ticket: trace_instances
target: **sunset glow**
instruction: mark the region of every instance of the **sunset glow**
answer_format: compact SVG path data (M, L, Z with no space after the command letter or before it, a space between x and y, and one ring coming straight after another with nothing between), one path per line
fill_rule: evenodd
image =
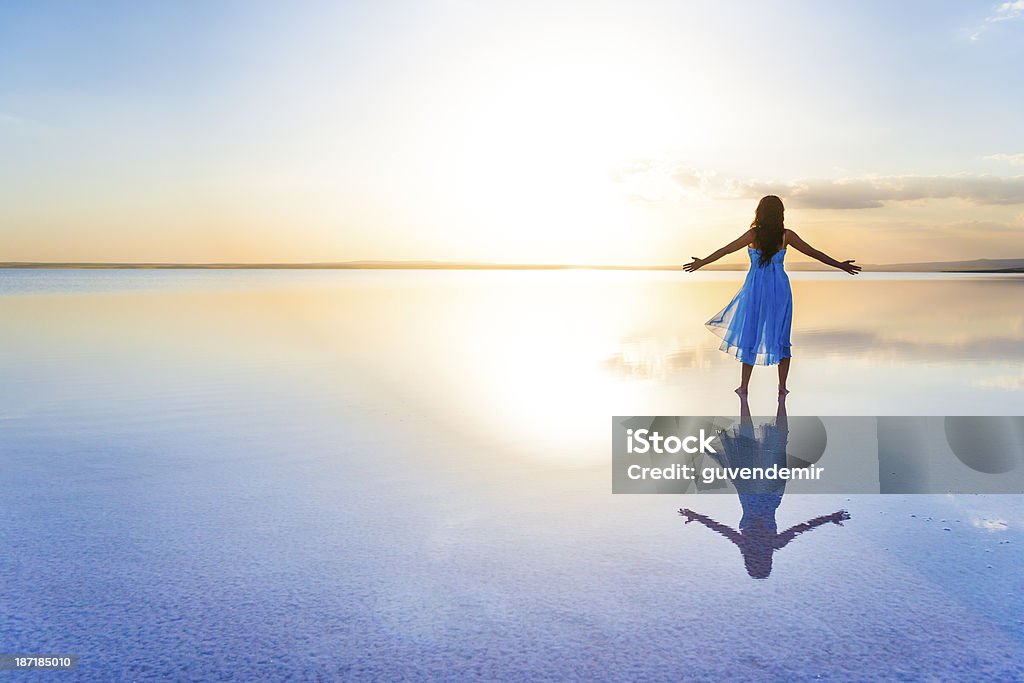
M1024 177L1019 160L1024 127L1018 116L1022 22L1015 15L990 21L988 4L931 6L927 17L883 3L858 9L807 3L734 7L661 3L595 7L585 4L427 2L359 7L334 3L215 9L205 4L66 9L39 2L5 10L0 35L6 72L0 88L0 198L3 202L4 261L273 261L422 260L650 264L679 263L742 232L760 194L776 192L787 202L790 223L813 240L873 263L1024 255ZM56 51L44 37L64 36Z

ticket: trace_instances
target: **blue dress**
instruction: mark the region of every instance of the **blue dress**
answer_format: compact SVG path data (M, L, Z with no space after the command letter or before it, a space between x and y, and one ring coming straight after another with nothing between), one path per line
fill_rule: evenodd
M707 328L723 339L720 349L745 364L773 365L791 356L792 293L789 280L784 268L785 248L776 252L768 263L761 266L759 249L747 247L751 263L742 287L726 307L706 323Z

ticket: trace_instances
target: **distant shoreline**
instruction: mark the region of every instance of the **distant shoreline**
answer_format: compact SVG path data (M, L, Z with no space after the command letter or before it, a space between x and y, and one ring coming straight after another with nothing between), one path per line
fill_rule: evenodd
M71 269L94 270L486 270L517 271L583 270L620 271L681 271L681 264L640 266L617 265L547 264L509 264L462 262L408 261L357 261L351 262L299 263L180 263L132 262L0 262L0 269ZM865 272L914 272L995 274L1002 273L1024 273L1024 258L1018 259L983 259L967 262L915 263L880 265L864 265ZM794 272L828 272L834 269L812 263L796 263L788 269ZM747 271L747 264L721 264L707 267L707 271L730 272Z
M282 269L319 270L352 269L363 270L562 270L579 269L602 270L680 270L682 265L659 266L580 265L562 264L485 264L386 262L295 263L56 263L9 262L0 264L0 268L17 269L167 269Z

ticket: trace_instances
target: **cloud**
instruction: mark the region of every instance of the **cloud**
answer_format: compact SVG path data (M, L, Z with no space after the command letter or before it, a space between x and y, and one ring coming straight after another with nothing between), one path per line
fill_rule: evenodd
M1014 19L1024 15L1024 0L1015 0L1001 3L995 7L993 14L988 17L986 21L990 23Z
M928 222L928 229L930 234L952 237L965 236L970 236L976 239L1000 240L1009 237L1021 237L1021 228L1024 224L1024 213L1011 222L988 220L959 220L940 222ZM890 221L885 224L884 230L890 234L904 234L911 236L920 234L921 226L920 221Z
M975 41L979 40L982 34L992 25L998 23L1017 19L1024 16L1024 0L1010 0L1012 1L1003 2L995 6L989 15L979 27L970 34L970 40Z
M999 153L981 157L985 160L998 161L1004 161L1016 166L1019 165L1024 165L1024 153L1011 154L1003 153Z
M649 203L672 202L687 198L708 197L714 193L712 189L717 181L716 172L677 165L663 159L638 159L615 168L610 172L609 177L618 184L628 198L635 201Z
M944 199L957 199L979 205L1024 205L1024 176L997 176L985 174L866 176L831 179L807 179L774 182L733 177L708 170L649 160L643 160L617 168L610 176L632 200L649 202L677 200L696 197L708 199L756 199L769 194L780 195L789 205L815 209L861 209L878 208L890 203ZM1000 158L1018 155L992 155Z
M737 198L755 198L768 194L781 194L791 205L819 209L855 209L878 208L888 203L936 199L959 199L982 205L1005 205L1024 204L1024 176L1004 177L985 175L956 174L944 176L873 176L839 179L815 179L782 183L748 182L731 182L731 192Z

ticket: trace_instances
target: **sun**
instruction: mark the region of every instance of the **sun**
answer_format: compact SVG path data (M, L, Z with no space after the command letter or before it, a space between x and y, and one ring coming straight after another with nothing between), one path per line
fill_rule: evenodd
M655 77L620 62L606 62L592 55L521 64L461 103L452 187L459 210L475 227L484 224L497 231L514 231L524 246L541 244L552 254L578 253L582 237L590 244L600 243L602 236L621 238L622 227L637 219L635 208L613 177L614 170L635 159L662 152L679 137L685 124L677 119L674 104Z

